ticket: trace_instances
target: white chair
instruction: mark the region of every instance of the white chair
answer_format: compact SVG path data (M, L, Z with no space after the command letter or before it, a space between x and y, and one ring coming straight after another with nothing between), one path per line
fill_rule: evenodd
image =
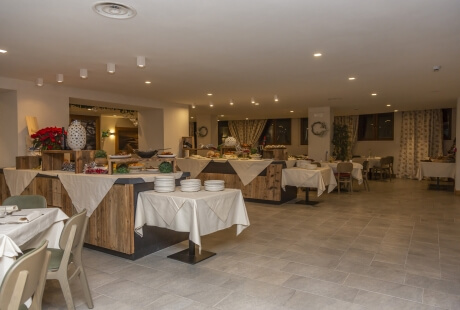
M82 262L82 249L88 221L88 217L86 215L86 209L80 213L73 216L67 221L63 229L59 242L59 249L49 249L51 252L51 257L47 275L47 279L56 279L59 281L68 309L73 310L75 309L69 283L75 276L79 277L82 287L84 295L88 308L92 309L94 306L87 280L86 274ZM68 271L71 264L74 268L74 272L69 276Z
M40 310L42 305L42 300L46 279L47 268L50 258L50 253L47 249L48 241L43 241L42 245L18 258L8 270L2 282L0 289L0 309L5 310L20 310L25 309ZM28 309L24 304L30 297L33 301Z

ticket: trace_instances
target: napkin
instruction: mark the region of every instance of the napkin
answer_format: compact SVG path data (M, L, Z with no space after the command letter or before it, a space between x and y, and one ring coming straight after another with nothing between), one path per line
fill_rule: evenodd
M3 206L4 205L0 206L0 212L3 211L7 212L11 212L18 211L19 209L17 205L9 205Z
M21 213L17 213L11 216L7 216L2 222L4 224L10 224L27 223L31 222L36 219L42 215L40 211L35 211L29 212L22 214L22 210Z

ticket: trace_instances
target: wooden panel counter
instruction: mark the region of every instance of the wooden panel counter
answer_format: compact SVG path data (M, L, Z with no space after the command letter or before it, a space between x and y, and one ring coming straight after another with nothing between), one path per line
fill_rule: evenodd
M134 232L134 219L138 192L154 189L154 182L145 182L140 178L125 178L121 176L115 183L89 218L88 229L85 240L85 246L93 248L130 259L136 259L188 239L188 233L182 233L162 228L145 226L143 239ZM74 215L76 211L66 190L57 176L44 175L39 173L26 188L21 195L34 194L45 196L49 207L58 207L69 216ZM0 198L2 203L10 194L2 169L0 169Z
M280 161L274 161L256 177L251 182L245 186L240 179L233 168L228 161L224 163L219 163L211 161L201 172L197 177L203 181L212 179L225 180L225 187L240 189L242 192L245 200L275 204L281 204L296 198L297 196L297 188L295 187L287 186L285 192L281 187L282 168L286 168L286 162L282 160Z

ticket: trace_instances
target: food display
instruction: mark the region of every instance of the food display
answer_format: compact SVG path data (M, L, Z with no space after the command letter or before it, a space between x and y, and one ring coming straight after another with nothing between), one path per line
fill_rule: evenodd
M284 149L287 147L284 145L267 145L266 144L265 149Z

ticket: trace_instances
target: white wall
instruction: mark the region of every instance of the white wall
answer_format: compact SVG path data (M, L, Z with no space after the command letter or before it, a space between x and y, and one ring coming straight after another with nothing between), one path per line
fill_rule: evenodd
M331 155L331 141L333 126L332 128L333 119L333 115L330 107L319 107L315 108L308 108L309 122L309 127L316 122L325 122L327 130L323 136L317 136L311 133L311 129L308 137L309 148L308 149L308 156L316 161L324 161L328 160Z
M286 150L289 155L308 155L308 145L302 145L300 144L301 140L301 136L300 132L301 128L301 119L297 118L293 118L292 120L291 118L291 145L286 145ZM309 137L310 139L310 134Z
M163 118L163 111L160 109L150 109L146 110L138 111L139 128L138 132L139 136L139 149L145 151L152 150L156 150L164 147L164 142L163 129L164 125Z
M15 91L0 92L0 147L0 167L10 167L15 166L15 158L18 147L17 132L18 127L17 120L17 107L16 102L17 100Z
M143 138L146 145L155 144L157 140L154 135L159 135L163 136L164 144L159 146L159 148L172 147L175 152L178 152L181 136L188 136L188 106L186 105L167 103L139 98L130 97L109 93L92 91L67 87L60 85L55 86L46 84L42 87L37 87L33 82L10 79L0 77L0 89L16 91L17 95L16 105L17 111L17 133L13 134L17 144L14 151L6 156L5 162L15 163L15 156L26 155L26 147L25 140L28 135L25 116L36 116L38 121L39 128L51 126L62 127L68 127L69 111L69 98L76 98L111 103L118 105L129 106L136 110L148 109L150 108L162 110L163 127L161 128L161 132L156 132L146 131ZM4 123L0 125L0 131L11 131L11 127ZM10 147L2 143L0 149ZM150 139L155 142L151 143Z

